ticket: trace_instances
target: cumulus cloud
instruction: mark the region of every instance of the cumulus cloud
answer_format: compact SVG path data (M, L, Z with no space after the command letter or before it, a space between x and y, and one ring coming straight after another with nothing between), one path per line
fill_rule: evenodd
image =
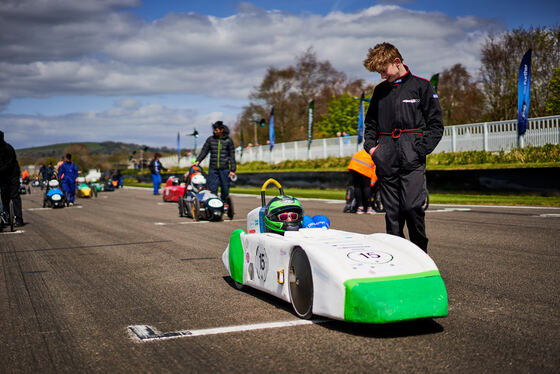
M235 122L235 116L221 112L199 113L193 110L182 110L154 104L142 105L135 99L124 99L114 103L113 107L104 111L87 111L54 116L30 115L0 115L0 128L6 133L6 141L18 148L24 148L44 144L51 144L71 142L98 142L110 140L162 146L174 144L178 130L183 135L190 133L196 128L200 133L203 139L211 134L211 123L221 120L228 124Z
M451 18L442 13L411 11L397 5L378 5L353 13L333 11L325 16L307 13L298 15L280 11L265 11L249 3L241 3L237 14L227 17L217 17L191 13L171 14L152 22L145 21L126 11L140 4L140 0L112 0L90 1L60 0L13 0L0 2L0 108L5 109L13 97L46 97L66 95L103 96L125 96L173 94L201 95L211 98L247 98L251 88L259 84L269 65L281 68L294 63L294 58L312 45L320 60L327 60L351 77L375 80L361 65L368 48L384 40L396 44L414 73L425 77L461 61L473 74L478 70L480 45L489 33L501 30L502 25L477 17ZM159 108L133 107L139 115L145 109L151 117ZM107 115L131 108L126 105L116 105ZM73 120L86 121L88 116L75 113ZM44 123L45 118L35 118L37 124ZM160 116L171 115L161 108Z

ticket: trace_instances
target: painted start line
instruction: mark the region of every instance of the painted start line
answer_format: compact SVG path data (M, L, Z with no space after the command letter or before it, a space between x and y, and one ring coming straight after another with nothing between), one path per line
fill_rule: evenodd
M14 230L16 231L11 232L13 231L0 231L0 235L18 234L21 234L25 232L25 230Z
M44 208L40 207L42 208L29 208L25 210L29 211L33 211L50 210L55 210L55 208L46 207ZM66 207L70 209L83 208L83 206L81 205L75 205L71 207ZM56 208L57 210L62 208Z
M195 330L186 330L162 333L150 326L146 325L132 325L127 327L132 339L141 342L146 342L173 339L200 336L222 334L236 332L240 332L267 329L289 327L318 324L329 322L329 320L323 319L316 319L312 320L298 320L241 325Z

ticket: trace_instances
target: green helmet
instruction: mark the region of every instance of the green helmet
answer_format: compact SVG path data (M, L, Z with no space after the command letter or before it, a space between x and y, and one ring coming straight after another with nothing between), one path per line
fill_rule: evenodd
M281 195L272 199L266 206L264 214L264 228L265 232L270 232L283 235L285 231L297 231L301 226L303 215L303 208L300 202L294 197L287 195ZM281 220L279 215L287 212L297 213L298 216L296 220L289 221Z

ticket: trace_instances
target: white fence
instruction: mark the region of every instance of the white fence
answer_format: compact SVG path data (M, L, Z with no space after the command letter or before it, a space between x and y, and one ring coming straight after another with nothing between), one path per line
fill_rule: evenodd
M560 115L529 119L527 133L519 140L517 134L517 120L511 120L451 126L445 127L443 137L433 153L480 150L491 151L508 151L513 148L527 146L541 146L547 144L560 144ZM342 137L313 140L309 150L306 140L276 144L271 152L268 145L242 149L238 147L236 154L237 162L264 161L271 163L277 163L286 160L294 160L319 159L331 157L345 157L352 156L363 144L357 145L357 136ZM176 156L170 156L160 159L165 167L178 166L185 167L190 164L191 158L182 157L179 163ZM203 167L208 165L208 157L203 161Z

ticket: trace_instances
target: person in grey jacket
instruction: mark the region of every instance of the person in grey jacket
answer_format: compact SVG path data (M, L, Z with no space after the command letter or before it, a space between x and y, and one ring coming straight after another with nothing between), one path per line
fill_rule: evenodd
M235 154L235 148L232 140L229 136L229 128L221 121L217 121L212 125L213 131L213 135L207 138L203 146L201 151L194 164L199 165L210 152L210 159L208 171L208 187L212 193L217 194L219 186L221 189L221 197L223 201L229 194L229 177L234 178L236 169Z

